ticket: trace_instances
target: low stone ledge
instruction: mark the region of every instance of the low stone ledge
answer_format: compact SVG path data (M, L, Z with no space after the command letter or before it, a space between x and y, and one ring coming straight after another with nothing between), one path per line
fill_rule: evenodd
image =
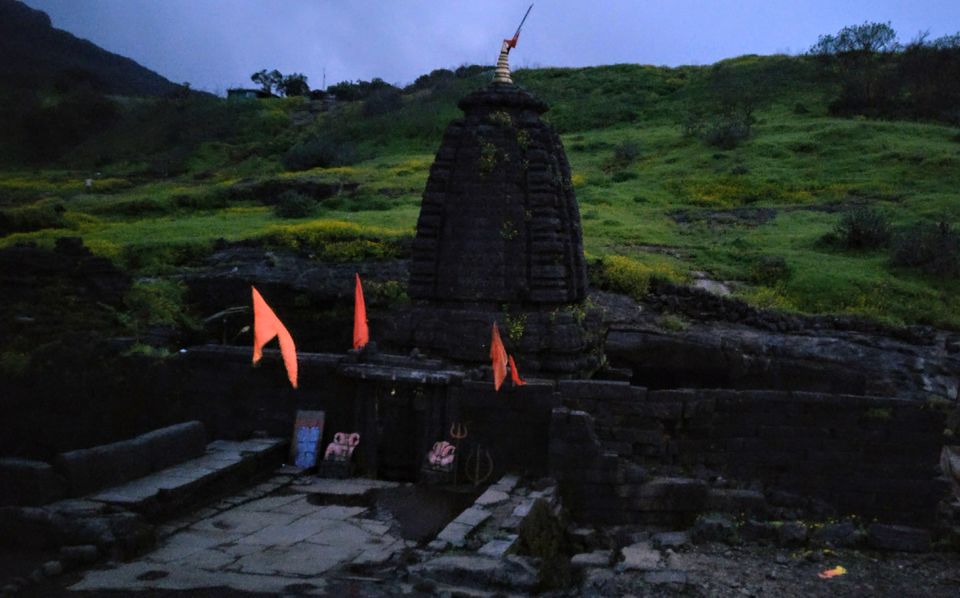
M202 423L194 421L163 428L126 440L90 448L71 451L57 455L53 466L67 481L70 495L82 496L106 487L122 484L184 461L203 455L206 447L206 433Z

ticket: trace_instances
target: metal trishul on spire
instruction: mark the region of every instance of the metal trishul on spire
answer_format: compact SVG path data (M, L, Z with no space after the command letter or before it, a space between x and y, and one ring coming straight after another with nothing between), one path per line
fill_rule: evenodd
M515 33L512 38L503 40L503 42L498 60L496 65L493 83L506 84L514 84L510 75L510 70L508 60L509 51L516 46L521 29L529 14L533 6L533 3L528 8Z

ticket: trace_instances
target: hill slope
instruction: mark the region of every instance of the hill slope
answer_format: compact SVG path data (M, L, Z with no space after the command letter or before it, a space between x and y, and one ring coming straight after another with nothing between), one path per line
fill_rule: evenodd
M515 80L550 103L546 118L562 133L583 218L584 242L599 286L641 294L653 275L693 283L722 282L734 294L755 305L807 313L859 315L893 324L927 324L960 330L960 280L955 271L938 273L893 259L899 251L917 263L932 252L959 257L956 226L960 219L960 136L946 124L836 117L828 112L839 83L808 57L745 56L705 67L670 68L635 65L516 71ZM460 115L456 99L489 82L489 73L456 78L452 74L437 85L405 90L390 104L352 100L320 112L302 97L234 102L207 97L124 102L117 121L64 154L53 170L0 173L0 247L28 241L52 247L57 236L80 236L95 253L111 258L137 276L169 273L177 266L198 265L220 239L292 247L323 261L361 261L397 256L395 239L412 234L429 168L445 126ZM885 246L851 247L835 239L844 219L865 207L883 214L893 235ZM289 189L296 192L286 199L308 219L302 221L275 207ZM341 190L333 196L296 197L315 189ZM88 190L82 181L96 172L103 173Z
M160 96L176 90L177 85L130 59L107 51L86 40L80 39L67 32L53 28L49 16L16 0L0 0L0 78L6 86L27 89L38 89L58 80L68 85L73 81L88 81L103 93L133 96Z

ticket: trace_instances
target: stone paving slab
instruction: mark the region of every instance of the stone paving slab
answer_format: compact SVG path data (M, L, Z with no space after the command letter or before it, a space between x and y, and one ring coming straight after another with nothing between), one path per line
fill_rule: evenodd
M135 561L113 569L98 570L89 572L82 581L70 587L73 591L103 591L108 590L131 591L164 590L189 590L224 587L239 591L271 593L280 594L285 592L288 587L296 585L298 593L321 595L327 583L320 576L302 577L295 577L241 574L228 571L208 571L200 568L184 567L159 568L156 564L149 561ZM305 583L311 584L316 590L306 589Z
M193 530L218 532L225 535L230 534L236 534L240 537L248 535L270 526L285 525L295 520L296 516L287 513L267 512L244 512L236 509L216 514L197 522L189 528Z
M511 534L506 537L493 539L484 544L478 551L479 555L501 558L513 551L518 543L519 536L516 534Z
M400 483L387 481L362 478L334 479L328 478L313 478L306 481L294 484L291 489L297 492L312 494L317 494L343 496L361 496L370 491L376 489L392 488L399 487Z
M390 526L382 522L361 518L367 508L336 505L309 505L302 494L262 498L245 503L223 512L216 512L169 536L158 549L132 562L106 569L90 571L71 590L108 591L174 590L225 587L233 590L281 593L293 588L299 593L321 592L326 585L321 576L329 571L346 566L374 566L383 564L408 545L403 540L390 534ZM292 505L312 507L307 514L283 512Z

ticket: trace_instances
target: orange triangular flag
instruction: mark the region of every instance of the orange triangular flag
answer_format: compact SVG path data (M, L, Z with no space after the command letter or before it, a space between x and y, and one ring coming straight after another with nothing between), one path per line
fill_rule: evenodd
M495 390L499 391L500 388L507 375L506 369L507 361L507 357L505 349L500 337L496 322L494 322L492 329L490 356L492 362Z
M514 385L521 386L527 383L522 379L521 379L516 365L513 356L509 354L508 358L510 369L511 378Z
M296 349L293 339L285 327L254 286L252 290L254 317L254 340L253 363L255 364L261 360L263 347L275 337L278 337L280 349L289 380L293 388L297 388L297 381L298 369Z
M369 341L369 335L365 304L361 282L358 274L355 274L355 311L354 316L353 349L359 349L366 345Z

